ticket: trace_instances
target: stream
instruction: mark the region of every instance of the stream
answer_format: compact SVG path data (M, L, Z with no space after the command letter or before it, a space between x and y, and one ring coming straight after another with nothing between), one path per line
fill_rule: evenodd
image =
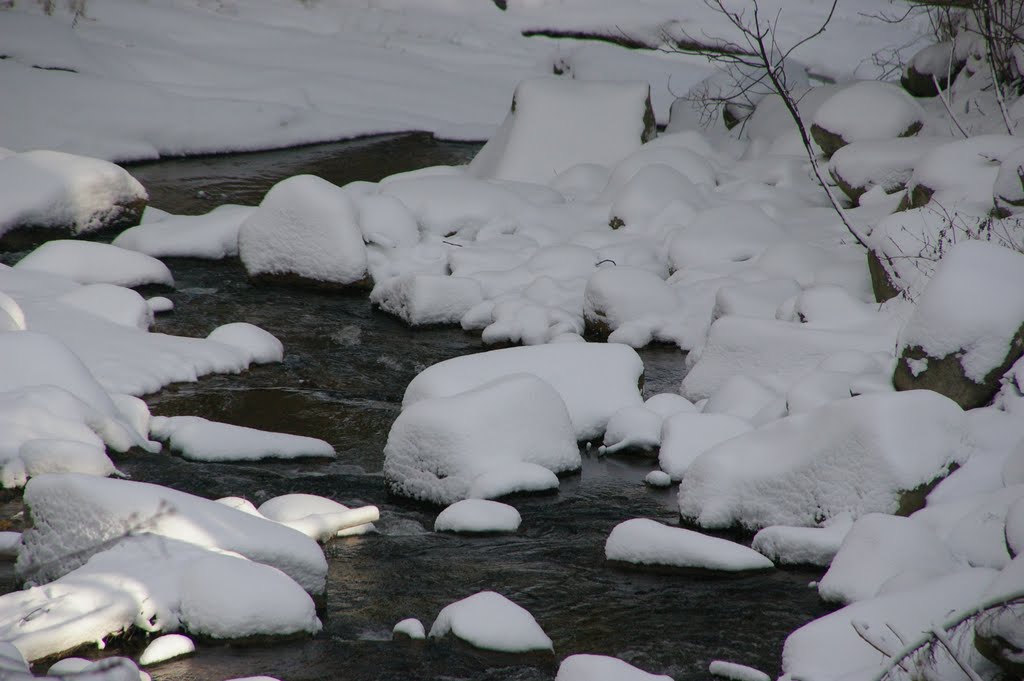
M330 566L322 632L313 638L248 646L200 642L197 655L149 669L155 680L202 681L266 674L288 681L343 679L350 681L430 679L552 680L559 660L573 653L611 654L649 671L682 680L707 679L710 660L726 659L778 674L782 642L790 631L827 611L808 584L821 576L813 570L781 570L731 577L627 571L604 565L604 541L615 524L639 516L677 524L675 490L653 490L642 483L657 462L605 457L584 448L582 473L565 478L557 495L513 498L524 522L514 535L465 536L431 532L437 509L387 494L381 474L384 444L408 383L421 369L446 358L486 350L479 337L451 327L415 330L372 308L365 294L341 294L250 284L239 262L165 259L177 281L174 313L159 316L153 331L201 337L220 324L239 320L259 325L284 341L284 363L255 367L242 375L210 376L192 384L176 384L146 398L154 415L194 414L229 423L324 438L337 449L337 460L225 464L191 463L165 453L120 455L114 462L136 480L153 482L207 497L242 496L257 504L282 493L301 492L325 496L351 506L374 504L382 511L376 534L334 540L324 547ZM479 147L413 134L256 153L165 160L127 166L150 192L152 205L176 213L202 213L222 203L256 204L273 182L298 173L314 173L340 185L424 166L465 163ZM477 651L453 642L391 641L391 627L404 617L418 617L428 629L441 607L482 590L496 590L528 610L554 642L555 656L514 656ZM685 357L676 348L656 347L641 352L646 368L645 396L678 389ZM119 645L120 652L136 652L130 640Z

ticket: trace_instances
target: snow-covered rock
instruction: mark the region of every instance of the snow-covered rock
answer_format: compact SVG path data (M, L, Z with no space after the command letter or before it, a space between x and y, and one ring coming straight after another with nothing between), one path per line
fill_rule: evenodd
M3 189L3 206L0 210L0 236L16 228L43 228L57 233L74 235L137 224L148 199L145 189L123 168L103 160L53 151L37 150L0 157L0 185Z
M849 516L841 515L832 518L820 527L797 527L776 525L763 528L754 536L751 547L766 556L777 564L828 566L836 555L853 523Z
M132 289L110 284L98 283L79 287L59 297L59 301L117 324L141 330L148 330L153 322L153 312L145 299Z
M417 379L407 388L405 408L392 426L385 449L384 474L390 489L399 494L439 504L448 504L469 497L476 479L489 473L501 473L501 478L508 480L505 493L515 491L519 477L528 485L534 479L530 469L523 470L519 464L534 464L555 473L577 470L581 464L575 436L566 407L556 390L534 374L515 374L500 377L480 386L451 396L409 400ZM448 361L470 360L482 355L472 355ZM434 388L447 387L436 382Z
M412 326L458 323L467 312L484 300L480 284L472 278L427 274L409 274L389 279L376 285L371 294L370 300L383 310L396 316Z
M722 443L702 454L687 470L678 494L681 514L705 527L726 527L736 524L752 529L776 525L812 526L845 512L857 517L872 512L896 513L904 494L945 475L949 466L964 459L966 452L963 444L964 414L954 402L932 391L868 394L832 403L817 410L788 417Z
M621 451L648 452L659 449L664 418L656 412L649 409L645 406L630 406L619 410L610 419L604 436L603 445L600 451L605 454L613 454Z
M650 106L650 86L641 82L599 82L544 78L524 80L516 87L511 110L501 127L470 163L469 172L478 177L545 183L564 170L581 163L611 165L636 149L655 134Z
M669 244L668 255L673 269L678 270L699 265L746 261L756 257L768 248L788 238L786 232L760 208L746 203L730 202L703 211L690 223L677 231Z
M434 531L444 531L466 533L495 532L515 532L520 526L521 516L514 507L498 502L482 499L464 499L447 507L436 517Z
M626 267L610 267L597 270L587 281L583 302L583 311L587 335L604 338L627 322L650 321L653 325L662 317L671 313L679 304L673 291L661 278L648 271Z
M139 656L138 663L143 666L155 665L169 660L193 653L196 649L193 641L186 636L179 634L167 634L154 639Z
M889 195L906 187L916 165L923 156L941 143L941 138L919 137L907 137L895 139L857 141L842 147L830 159L829 172L843 191L852 201L857 202L864 193L874 187L879 187Z
M168 442L170 448L178 452L186 459L198 461L251 461L265 459L290 459L306 457L335 457L336 453L330 444L318 438L266 431L207 420L197 416L180 416L166 417L156 416L151 419L150 433L154 438Z
M249 362L254 363L270 363L282 361L284 353L283 344L271 333L255 325L244 322L235 322L222 325L216 328L208 335L207 339L219 342L236 348L245 353Z
M602 655L584 654L575 654L565 658L560 665L554 681L669 681L672 677L649 673L617 658Z
M397 637L401 635L413 640L422 640L426 638L426 634L424 626L417 618L407 618L397 622L393 628L393 636Z
M675 480L682 479L690 465L702 454L720 443L747 432L752 428L748 421L726 414L712 414L683 412L664 419L659 456L659 466Z
M440 611L429 632L429 638L440 638L450 634L477 648L514 653L521 653L533 651L551 651L553 647L550 639L527 610L501 595L492 591L483 591L448 605Z
M207 548L235 552L245 557L281 569L310 593L317 594L324 590L327 566L322 552L316 542L294 530L199 497L148 483L112 480L74 474L51 474L33 478L26 487L24 499L33 519L33 527L22 534L24 546L16 566L20 575L32 583L42 583L68 573L81 565L108 542L131 529Z
M375 530L374 522L379 519L379 510L374 506L368 506L353 508L321 496L299 493L293 493L275 497L265 502L257 509L253 509L257 514L288 526L320 541L326 541L332 537L340 537L364 534Z
M151 284L174 286L173 276L168 268L160 261L147 255L107 244L70 240L53 240L43 244L23 258L15 265L16 269L60 275L82 284L104 283L127 287L133 287Z
M426 398L451 396L472 389L497 378L523 372L535 374L553 387L564 402L579 440L589 440L601 436L611 416L622 407L643 404L637 384L643 373L643 363L635 351L628 347L616 344L573 343L501 349L453 358L431 366L416 376L407 388L403 400L403 410Z
M640 565L698 569L731 572L774 568L773 562L760 553L736 543L681 528L667 526L649 519L635 518L617 525L608 536L605 546L605 556L610 561Z
M933 201L941 207L939 211L944 215L956 208L958 203L967 202L991 207L994 184L999 174L1002 159L1010 157L1024 146L1024 141L1015 136L990 134L972 136L965 139L958 139L936 147L920 158L907 185L909 207L916 208L922 207Z
M916 97L933 97L950 85L965 64L965 59L957 57L955 41L944 41L926 46L915 53L907 63L901 76L901 84L907 92Z
M847 144L864 140L884 140L915 135L923 126L924 112L911 96L895 85L878 81L861 81L842 89L827 99L814 114L810 131L815 140L828 157Z
M249 275L254 277L293 278L327 286L345 286L359 284L365 279L367 267L366 251L351 199L343 190L318 177L300 174L283 180L270 189L256 211L241 223L238 237L239 255Z
M238 234L241 224L255 211L253 207L227 204L219 206L206 214L197 216L172 215L158 221L148 222L125 230L112 241L113 245L159 258L172 257L186 257L216 260L238 256Z

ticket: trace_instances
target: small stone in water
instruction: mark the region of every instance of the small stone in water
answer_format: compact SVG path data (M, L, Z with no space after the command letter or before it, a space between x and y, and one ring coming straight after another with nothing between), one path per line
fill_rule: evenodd
M671 478L668 473L658 470L649 472L643 481L653 487L667 487L671 485Z

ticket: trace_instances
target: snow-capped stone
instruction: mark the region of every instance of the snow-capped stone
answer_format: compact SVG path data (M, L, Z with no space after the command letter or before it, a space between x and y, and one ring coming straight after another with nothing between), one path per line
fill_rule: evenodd
M160 261L147 255L107 244L70 240L53 240L43 244L23 258L15 265L16 269L60 275L82 284L93 284L104 283L127 287L134 287L149 284L158 284L174 287L174 279L169 269Z
M218 260L238 255L238 235L241 224L256 210L252 207L227 204L219 206L205 215L170 215L158 221L141 224L124 231L113 240L112 244L125 249L140 252L156 258L175 257L186 257Z
M612 454L621 451L634 451L647 452L658 449L661 440L663 417L645 406L630 406L619 410L610 419L605 433L601 453Z
M852 519L847 515L840 515L832 518L821 527L770 526L760 530L754 537L751 547L778 564L829 566L853 524Z
M683 412L668 418L664 421L659 459L659 466L675 480L683 479L690 465L702 454L720 443L750 431L752 427L748 421L726 414L687 413Z
M288 459L307 457L335 457L336 453L330 444L318 438L266 431L207 420L196 416L162 417L158 416L151 419L150 432L153 437L168 442L170 448L180 453L184 458L199 461L251 461L271 458Z
M638 565L701 569L732 572L773 568L773 562L756 551L736 543L680 528L667 526L649 519L637 518L618 524L608 536L604 547L607 560Z
M515 532L520 526L521 516L514 507L498 502L481 499L464 499L447 507L436 517L434 531L444 531L466 533L495 532Z
M429 632L430 638L440 638L450 634L477 648L514 653L537 651L549 651L553 649L552 642L529 612L510 600L492 591L484 591L455 602L447 606L440 611Z
M924 112L911 96L895 85L878 81L861 81L847 87L828 98L815 113L811 127L811 133L826 155L830 156L842 147L853 142L865 140L883 140L914 135L923 127Z
M98 283L79 287L59 297L59 301L115 323L131 328L147 330L153 322L153 312L145 299L132 289L110 284Z
M179 634L168 634L159 637L150 642L139 657L138 663L143 666L147 666L157 664L195 652L195 643L186 636Z
M576 654L568 657L561 662L554 681L670 681L671 677L649 673L615 657L589 654Z
M407 618L398 622L393 628L393 637L405 636L413 640L422 640L426 638L426 634L424 626L417 618Z
M457 323L472 308L482 302L483 294L479 282L470 278L431 274L409 274L404 276L394 277L376 285L370 296L372 302L386 312L393 314L412 326Z
M587 334L603 338L626 322L648 318L656 318L670 313L679 306L675 293L661 278L648 271L626 267L609 267L597 270L588 280L584 293L583 310Z
M324 497L308 494L294 493L275 497L263 503L256 511L260 515L293 528L314 539L325 542L331 538L365 534L375 530L373 523L379 519L379 509L373 505L353 508Z
M244 322L235 322L216 327L206 338L229 345L243 351L250 363L268 363L279 362L283 360L284 351L283 344L271 333L255 325Z

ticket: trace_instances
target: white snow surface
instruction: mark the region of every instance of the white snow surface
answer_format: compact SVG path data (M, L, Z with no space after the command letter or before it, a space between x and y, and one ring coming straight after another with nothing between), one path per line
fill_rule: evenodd
M434 530L465 533L482 532L514 532L520 527L521 517L518 511L512 506L494 501L482 499L465 499L448 506L435 519Z
M516 87L511 110L500 127L469 165L468 170L473 176L527 182L546 183L570 167L585 163L611 165L640 147L645 122L644 117L651 87L645 82L574 81L553 78L525 79Z
M649 673L615 657L591 654L575 654L567 657L561 663L555 677L555 681L669 681L672 677Z
M450 397L433 397L408 403L392 426L384 452L384 475L392 490L403 495L444 505L475 495L494 496L484 493L498 481L506 494L517 490L519 480L530 490L534 467L543 467L551 474L577 470L582 464L567 410L559 395L548 383L530 374L511 374ZM484 485L473 489L476 479L489 474L493 477ZM533 464L525 470L520 464Z
M638 518L619 523L610 533L605 543L605 555L608 560L641 565L677 567L732 572L774 568L773 562L760 553L736 543L681 528L668 526L653 520Z
M20 260L14 268L60 275L82 284L104 283L130 287L152 284L174 286L173 276L168 268L160 261L147 255L108 244L61 239L46 242Z
M161 663L171 659L190 654L195 651L195 644L189 637L179 634L166 634L155 639L149 643L139 657L138 661L140 665L147 666Z
M311 594L321 593L324 589L327 565L323 554L316 542L294 530L205 499L148 483L112 480L74 474L50 474L33 478L26 487L24 498L35 520L35 526L23 534L24 547L17 563L18 573L36 584L49 581L77 568L107 542L137 525L136 531L156 535L206 548L235 552L245 557L281 569Z
M126 230L115 238L112 244L121 248L140 252L156 258L171 257L185 257L209 259L221 259L238 255L238 233L241 224L256 210L252 207L227 204L219 206L206 214L197 216L172 215L157 221L144 223Z
M429 632L430 638L439 638L451 634L477 648L514 653L553 650L552 642L529 612L505 597L492 591L483 591L448 605L440 611Z
M120 217L120 206L148 199L145 189L124 169L103 160L47 150L35 150L0 157L0 194L3 198L0 214L0 236L15 227L24 226L69 230L73 234L88 233L104 227L110 219Z
M266 431L208 420L195 416L180 416L166 417L156 416L151 419L150 433L154 438L168 442L170 448L178 452L186 459L198 461L252 461L266 459L290 459L306 457L335 457L336 453L330 444L318 438Z
M472 389L500 377L522 372L533 373L555 389L568 410L577 440L589 440L602 436L610 416L623 407L643 404L637 384L643 372L643 362L633 349L617 344L571 343L501 349L449 359L429 367L414 378L406 389L403 401L403 411L427 398L450 396Z
M245 353L247 360L252 363L271 363L283 361L284 351L283 344L271 333L255 325L244 322L234 322L219 326L208 335L207 339L231 346Z
M966 458L964 442L965 416L956 403L934 392L921 390L863 395L829 404L811 412L790 416L724 442L702 454L687 470L679 489L680 514L709 529L737 525L754 529L771 525L814 526L843 512L856 517L873 512L895 513L902 491L916 488L944 475L949 466Z
M238 235L239 255L249 275L293 275L319 282L340 285L354 284L365 278L367 266L366 252L352 199L340 188L314 175L297 175L278 182L267 193L257 209L242 222Z
M1024 255L989 242L971 240L957 243L940 262L919 299L912 315L900 334L900 346L919 346L931 357L937 360L956 352L966 377L980 384L992 370L1004 363L1010 351L1012 339L1024 323Z

